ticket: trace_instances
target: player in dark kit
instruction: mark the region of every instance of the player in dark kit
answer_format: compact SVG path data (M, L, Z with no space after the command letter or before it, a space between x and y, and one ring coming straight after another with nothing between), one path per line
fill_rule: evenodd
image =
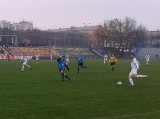
M109 60L111 67L112 71L114 71L115 68L115 64L117 60L114 55L113 53L109 59Z
M79 73L80 66L82 68L87 68L87 67L83 65L83 57L81 56L77 56L77 59L76 57L78 64L78 69L77 73Z
M64 81L64 77L68 79L69 79L70 82L70 79L65 72L65 66L69 72L69 69L67 65L66 66L65 56L63 56L57 60L58 62L58 68L62 76L62 81Z

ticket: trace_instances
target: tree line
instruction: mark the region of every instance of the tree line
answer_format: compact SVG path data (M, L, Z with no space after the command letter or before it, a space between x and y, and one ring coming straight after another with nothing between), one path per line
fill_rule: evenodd
M146 41L147 43L147 29L142 25L138 25L138 24L134 19L127 17L124 19L118 19L108 20L104 21L103 25L98 25L94 32L90 34L90 39L92 42L92 44L96 45L96 43L100 42L105 47L110 48L110 49L112 53L115 48L117 53L126 51L130 52L133 48L140 46L138 45L143 45Z

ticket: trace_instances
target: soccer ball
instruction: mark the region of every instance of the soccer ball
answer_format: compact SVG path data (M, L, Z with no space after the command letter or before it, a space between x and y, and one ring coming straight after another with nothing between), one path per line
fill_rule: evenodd
M117 82L117 85L120 86L122 85L122 82L118 81L120 82Z

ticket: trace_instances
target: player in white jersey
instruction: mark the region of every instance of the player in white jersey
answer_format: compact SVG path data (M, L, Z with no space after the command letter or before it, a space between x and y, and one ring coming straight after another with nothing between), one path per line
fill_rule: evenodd
M50 57L51 62L52 62L53 56L51 54Z
M22 61L22 70L21 70L23 73L24 69L25 66L31 69L31 65L30 67L27 63L29 59L28 58L26 55L23 55L21 59Z
M104 58L104 65L107 60L108 63L108 57L105 53Z
M143 75L137 74L137 70L139 70L139 63L135 57L135 54L133 53L130 54L131 62L131 72L129 74L129 78L128 76L130 84L131 85L128 85L133 87L134 86L134 82L133 82L132 78L148 78L148 76L147 75Z
M146 66L149 66L150 55L148 53L145 57L146 61Z
M34 56L36 57L36 63L38 63L39 57L39 55Z
M71 62L69 60L70 58L70 56L68 55L66 55L66 65Z

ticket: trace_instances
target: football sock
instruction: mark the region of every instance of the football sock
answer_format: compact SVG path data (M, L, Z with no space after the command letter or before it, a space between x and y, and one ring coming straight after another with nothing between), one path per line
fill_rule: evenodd
M28 65L25 65L30 68L32 68Z
M132 86L134 85L133 81L130 77L129 81Z
M68 78L70 81L70 78L66 75L65 74L65 78Z
M78 73L79 71L79 66L78 68Z
M147 76L145 75L138 75L135 77L139 78L143 78Z
M62 80L64 80L64 74L62 72Z
M24 66L22 66L22 72L24 70Z

